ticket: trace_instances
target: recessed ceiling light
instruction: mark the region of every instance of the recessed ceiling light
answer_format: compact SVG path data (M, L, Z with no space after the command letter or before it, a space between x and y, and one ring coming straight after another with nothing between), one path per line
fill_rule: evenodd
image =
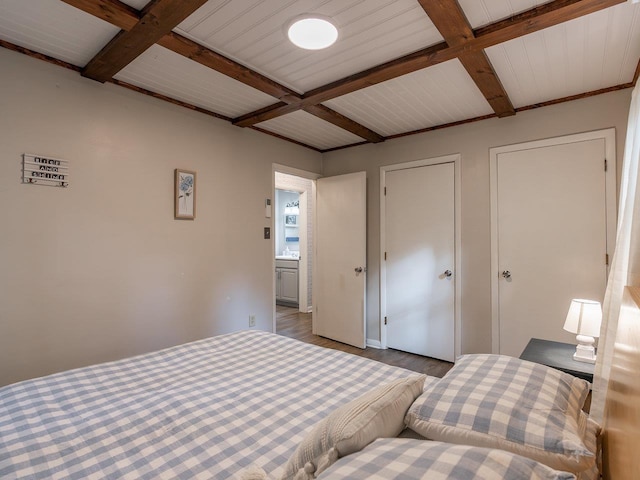
M309 15L296 20L288 27L287 34L291 42L295 45L301 48L311 50L318 50L326 48L332 45L338 39L338 32L336 27L328 19L314 15Z

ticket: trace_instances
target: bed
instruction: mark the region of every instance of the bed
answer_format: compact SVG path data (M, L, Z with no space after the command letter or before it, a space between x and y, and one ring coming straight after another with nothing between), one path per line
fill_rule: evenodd
M420 433L407 434L405 413L428 393L443 398L441 380L338 351L330 350L266 332L246 331L214 337L128 359L73 370L0 388L0 478L109 478L138 479L181 478L339 478L472 478L459 473L463 467L483 473L489 464L521 468L520 463L537 463L499 445L489 447L466 440L449 442L450 428L446 427L445 440L425 441ZM612 389L616 404L606 421L615 426L610 433L605 429L605 475L616 480L632 479L638 465L632 454L620 459L626 448L637 448L638 417L626 383L635 381L628 374ZM424 473L433 463L431 457L448 462L449 473L431 476ZM347 440L330 437L337 432L343 435L359 422ZM624 360L629 364L629 347L638 351L640 345L625 346ZM504 474L493 473L494 478L516 478L507 469ZM574 478L573 474L561 472L556 478ZM449 384L461 383L459 378L452 375ZM428 406L433 404L433 397L426 396Z

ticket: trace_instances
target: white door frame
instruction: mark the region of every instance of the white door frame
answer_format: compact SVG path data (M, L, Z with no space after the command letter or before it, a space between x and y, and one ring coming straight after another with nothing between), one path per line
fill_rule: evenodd
M491 303L492 325L492 353L498 353L500 337L499 308L499 294L498 221L497 162L498 154L580 142L599 139L605 139L605 154L607 162L607 168L605 180L606 216L607 231L606 238L606 247L609 258L613 258L613 250L615 246L616 234L617 198L616 187L617 170L616 161L615 128L594 131L551 138L498 147L490 148L490 184L491 218Z
M275 272L275 211L274 198L275 200L275 172L301 177L312 180L312 191L308 193L314 201L312 206L314 220L316 204L315 200L316 194L316 188L315 181L323 175L317 173L303 170L280 164L272 163L272 186L271 190L272 206L272 212L270 225L271 231L270 249L272 261L272 266L271 271ZM299 271L300 299L304 299L306 305L308 297L307 284L308 272L307 265L304 261L299 263ZM275 297L276 293L275 276L276 275L272 274L272 332L276 333L276 310ZM304 234L305 240L300 242L300 255L303 259L308 258L312 258L312 266L315 261L315 252L308 252L306 239L307 235L305 230ZM305 196L305 202L308 201L309 196ZM315 219L313 229L315 232Z
M454 356L456 360L461 354L461 271L462 259L461 236L461 154L453 154L443 156L380 167L380 293L380 348L387 349L387 328L383 320L387 314L386 295L386 263L384 257L386 249L386 212L384 188L385 188L386 173L391 171L453 162L454 166L455 238L455 252L454 279L455 283L454 316ZM368 345L375 346L374 342L367 340Z

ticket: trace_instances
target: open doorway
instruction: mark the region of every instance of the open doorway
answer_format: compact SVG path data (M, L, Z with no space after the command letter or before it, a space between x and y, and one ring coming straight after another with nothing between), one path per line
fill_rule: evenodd
M306 250L310 251L305 237L313 238L306 235L308 213L305 205L306 201L306 193L279 188L287 181L276 182L274 205L274 229L275 257L276 261L275 278L276 285L275 294L276 305L298 308L301 312L305 312L308 305L309 289L304 279L305 275L300 266L304 266L308 255L301 255L302 245L307 244ZM276 178L289 176L276 173Z
M293 307L301 313L311 313L313 304L313 288L312 281L314 248L313 250L314 238L315 180L320 175L274 164L273 220L274 274L274 332L275 330L275 305Z

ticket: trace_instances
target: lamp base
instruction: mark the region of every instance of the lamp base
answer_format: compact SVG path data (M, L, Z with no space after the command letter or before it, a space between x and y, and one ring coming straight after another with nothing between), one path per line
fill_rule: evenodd
M573 356L574 360L586 363L595 364L596 360L595 348L594 348L593 344L580 344L576 346L576 351Z

